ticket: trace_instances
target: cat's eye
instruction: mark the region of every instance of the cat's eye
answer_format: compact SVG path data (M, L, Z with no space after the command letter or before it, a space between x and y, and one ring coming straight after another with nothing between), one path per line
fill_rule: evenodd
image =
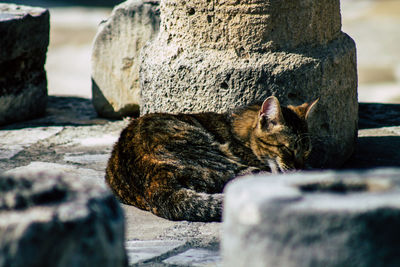
M295 151L299 149L299 143L297 142L295 142L293 147Z

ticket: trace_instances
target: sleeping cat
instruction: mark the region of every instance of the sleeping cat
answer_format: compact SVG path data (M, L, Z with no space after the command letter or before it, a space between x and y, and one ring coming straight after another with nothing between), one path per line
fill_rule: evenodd
M311 149L310 140L307 130L307 120L315 103L296 106L281 107L277 97L271 96L261 103L239 108L232 112L220 114L216 113L182 114L148 114L133 121L123 130L119 139L114 148L106 170L106 182L123 203L133 205L141 209L150 211L156 215L173 220L206 221L221 221L223 188L229 181L240 175L264 171L273 173L303 168Z

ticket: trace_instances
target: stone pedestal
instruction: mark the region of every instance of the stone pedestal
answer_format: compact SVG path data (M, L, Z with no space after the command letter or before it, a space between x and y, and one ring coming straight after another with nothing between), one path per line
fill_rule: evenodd
M160 21L159 12L159 1L129 0L115 7L109 19L101 24L96 35L92 53L92 88L93 104L98 114L101 116L109 118L120 118L126 116L139 116L139 110L140 93L139 88L139 56L141 49L152 37L158 33Z
M162 0L161 5L161 24L159 36L146 46L143 51L140 78L142 92L141 105L141 114L156 112L193 112L214 111L221 112L274 95L285 105L290 104L296 105L320 98L317 111L310 125L314 148L310 163L315 167L333 167L341 165L352 153L357 135L357 116L358 110L357 91L356 51L354 41L341 30L341 21L339 0L283 1L211 1L203 0L189 1Z
M44 67L47 49L49 42L49 13L46 9L23 6L19 6L11 4L0 4L0 114L0 125L17 121L29 119L43 114L45 112L47 100L47 84L46 73Z
M127 266L127 259L124 244L124 219L123 212L118 202L107 188L98 185L89 179L42 173L33 173L29 175L9 177L0 176L0 267L52 266L56 267L79 266L96 266L123 267Z
M222 250L224 266L242 267L275 266L295 267L366 266L371 267L396 266L400 265L400 258L398 252L400 241L400 169L383 169L367 172L326 172L300 173L288 175L257 177L238 179L227 187L224 207L223 224Z

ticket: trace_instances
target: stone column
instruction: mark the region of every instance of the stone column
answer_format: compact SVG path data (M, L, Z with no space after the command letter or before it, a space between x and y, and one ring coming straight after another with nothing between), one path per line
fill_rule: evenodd
M140 74L141 92L141 114L153 112L191 112L214 111L221 112L274 95L278 97L282 104L299 104L320 98L318 109L309 128L314 138L314 149L312 157L312 165L318 167L333 167L341 165L352 153L357 135L357 118L358 114L357 91L356 52L354 41L341 30L340 0L277 1L267 0L216 1L212 0L185 1L181 0L161 0L161 23L159 36L143 49Z
M47 82L46 73L44 67L47 49L49 42L49 13L46 9L23 6L19 6L11 4L0 4L0 125L17 121L29 119L44 113L46 109L47 99Z

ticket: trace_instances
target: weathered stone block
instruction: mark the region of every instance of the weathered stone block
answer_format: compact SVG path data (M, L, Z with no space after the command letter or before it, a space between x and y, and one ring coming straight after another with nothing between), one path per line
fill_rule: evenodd
M160 19L159 16L159 1L128 0L114 8L111 17L105 22L100 25L98 32L95 38L92 55L92 89L93 105L100 116L111 118L120 118L123 116L137 116L139 113L139 102L140 98L139 83L139 56L141 49L159 30Z
M400 265L398 250L400 243L400 169L381 169L367 172L310 172L239 179L228 186L226 190L223 230L223 241L222 246L224 266L325 266L395 266Z
M242 1L228 0L217 1L201 0L186 1L182 0L163 0L162 5L162 32L167 35L168 41L200 48L208 48L220 50L234 49L239 52L281 50L290 49L303 45L323 45L339 37L341 28L341 18L339 10L339 0L285 1L287 2L268 0L246 0Z
M47 100L47 84L46 73L44 69L47 49L49 42L49 13L46 9L23 6L19 6L11 4L0 4L0 109L0 125L8 123L32 118L41 115L45 112Z
M57 176L38 173L28 176L0 177L0 266L58 266L126 266L127 259L124 247L124 218L122 210L117 201L107 189L89 181L70 176Z
M311 163L315 167L333 167L341 165L352 153L357 135L357 117L358 113L357 88L356 51L354 41L347 35L341 32L339 0L319 0L290 2L264 1L220 1L216 3L204 0L192 1L181 1L163 0L161 4L161 26L159 35L143 49L140 76L142 92L141 107L141 114L157 112L195 112L214 111L221 112L274 95L284 104L299 104L320 98L318 110L310 126L314 147Z

